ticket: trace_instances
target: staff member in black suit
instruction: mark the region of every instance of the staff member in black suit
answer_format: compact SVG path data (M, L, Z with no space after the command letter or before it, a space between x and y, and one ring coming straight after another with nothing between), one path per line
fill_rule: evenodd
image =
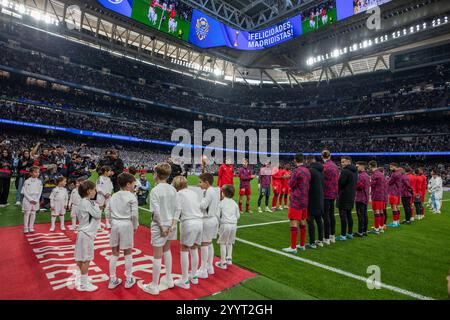
M341 157L341 162L342 170L338 182L338 193L337 206L339 210L340 219L341 223L341 235L335 238L341 241L349 239L353 239L353 222L352 211L354 204L356 192L357 175L357 171L356 167L352 163L351 158L347 156Z
M324 227L323 223L324 207L324 195L323 186L324 182L323 167L322 163L316 162L315 156L308 156L307 159L308 168L310 171L311 175L308 206L308 217L307 221L308 223L309 243L306 248L316 249L317 245L323 247L323 243ZM318 241L315 241L315 224L317 225L318 233Z

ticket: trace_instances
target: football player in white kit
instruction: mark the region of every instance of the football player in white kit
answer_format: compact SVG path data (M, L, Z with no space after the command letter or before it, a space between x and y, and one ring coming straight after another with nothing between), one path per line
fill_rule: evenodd
M96 182L97 196L96 201L102 211L104 210L107 205L114 190L114 188L110 177L112 174L112 169L108 166L104 166L100 169L99 174L100 174ZM110 229L111 227L109 220L105 219L106 220L105 224L107 229Z
M101 218L101 211L97 204L92 200L96 194L95 183L89 180L86 180L80 184L79 193L82 199L80 202L77 212L77 218L79 222L78 231L75 247L75 260L80 270L81 276L80 281L76 280L76 290L90 292L95 291L99 288L89 282L88 272L90 263L94 258L94 243Z
M55 227L56 219L59 215L60 221L60 227L63 232L65 229L64 220L64 216L66 212L68 204L68 198L69 198L66 186L67 179L64 177L58 177L56 181L57 185L52 191L50 195L51 219L51 223L50 232L55 231Z
M430 192L433 196L432 207L433 213L440 214L441 212L442 201L443 195L443 184L442 179L435 168L431 172L431 178L429 182L429 190Z
M199 259L198 252L198 248L202 243L203 221L203 215L200 208L200 200L196 192L188 188L188 182L186 178L182 176L176 176L173 181L173 185L177 191L176 211L175 218L180 220L180 252L181 260L182 278L174 281L175 286L185 289L190 289L190 283L194 284L198 284L198 277L197 275ZM191 260L191 272L189 275L189 253Z
M221 261L216 263L216 266L222 269L227 269L227 266L232 264L232 251L235 241L237 226L237 222L240 216L239 207L233 199L235 191L234 186L230 185L224 185L222 188L223 199L219 205L219 215L220 223L218 244L220 245Z
M68 208L71 212L71 217L72 223L70 227L68 228L71 230L76 230L77 225L76 224L76 219L77 221L76 215L78 207L81 201L81 197L78 192L78 188L81 183L86 179L82 177L77 179L75 188L73 189L70 195Z
M24 233L34 232L34 225L36 213L39 209L39 204L43 188L42 181L38 178L40 173L40 168L36 166L30 167L30 178L26 179L22 188L21 193L23 195L22 208L24 215Z
M161 280L166 288L174 288L174 282L172 276L172 256L170 248L170 240L177 240L177 221L175 217L177 193L176 189L171 185L166 182L171 173L171 166L167 163L160 163L154 169L154 178L156 185L150 192L150 211L152 212L151 235L151 243L153 250L153 277L151 283L142 285L142 290L153 295L158 295L160 291L159 287L160 281L160 275L163 255L164 257L165 273L165 277Z
M109 258L110 279L108 289L114 289L122 283L122 280L116 276L117 263L121 250L124 254L125 266L125 288L128 289L134 286L136 281L132 276L132 253L134 245L134 232L138 229L139 223L138 202L134 193L135 183L135 177L129 173L120 173L117 178L117 182L121 189L119 192L114 193L107 205L106 211L107 219L111 221L110 245L112 250L112 254Z
M203 210L203 230L201 252L201 266L198 273L198 277L202 279L207 279L209 274L214 275L214 270L213 262L214 254L214 248L212 243L213 239L216 239L218 231L218 220L220 197L220 189L212 186L214 182L214 176L210 173L204 173L200 175L200 187L204 192L204 196L199 207Z

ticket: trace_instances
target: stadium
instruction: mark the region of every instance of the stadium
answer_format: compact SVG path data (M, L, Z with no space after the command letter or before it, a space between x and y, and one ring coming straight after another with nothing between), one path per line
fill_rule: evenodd
M0 242L4 247L0 259L0 300L208 300L291 300L446 300L450 295L450 192L450 1L443 0L43 0L0 0Z

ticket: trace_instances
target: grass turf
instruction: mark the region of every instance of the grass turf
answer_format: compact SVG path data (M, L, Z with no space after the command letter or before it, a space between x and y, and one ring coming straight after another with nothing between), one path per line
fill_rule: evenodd
M411 225L389 230L382 235L342 242L329 246L299 253L295 256L300 257L348 272L357 276L368 277L367 266L378 265L381 271L381 281L386 284L436 299L447 299L446 278L450 264L450 250L447 245L450 241L450 222L448 202L444 202L441 216L432 214L426 209L426 218ZM233 263L259 273L258 277L250 279L235 287L205 299L385 299L414 299L409 296L385 289L368 289L365 282L290 258L249 244L237 241L233 251ZM289 227L286 210L278 211L274 213L256 213L257 205L257 186L255 180L252 184L253 193L251 201L251 208L255 213L242 215L239 221L239 226L269 222L281 221L281 223L250 227L238 229L237 237L271 249L279 250L289 245ZM9 200L11 205L0 209L0 226L9 226L22 224L23 217L19 208L13 205L16 191L12 188ZM149 226L151 217L148 211L140 209L140 223ZM50 218L49 212L37 214L36 223L48 222ZM189 177L190 184L198 183L198 177ZM450 194L444 193L444 200L450 201ZM336 228L338 234L340 225L338 218ZM153 186L153 180L150 174L149 178ZM216 253L220 252L216 244ZM357 219L354 215L355 227ZM370 221L372 216L369 211Z

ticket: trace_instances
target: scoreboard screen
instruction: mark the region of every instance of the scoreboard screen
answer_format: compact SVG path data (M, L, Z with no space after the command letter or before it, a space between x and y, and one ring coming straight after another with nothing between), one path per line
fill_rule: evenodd
M101 5L110 10L177 38L190 43L201 48L227 47L239 50L263 50L300 36L317 30L357 14L365 12L374 7L392 1L390 0L323 0L313 6L298 13L294 16L265 29L253 31L246 31L235 29L200 11L189 6L178 0L97 0Z

